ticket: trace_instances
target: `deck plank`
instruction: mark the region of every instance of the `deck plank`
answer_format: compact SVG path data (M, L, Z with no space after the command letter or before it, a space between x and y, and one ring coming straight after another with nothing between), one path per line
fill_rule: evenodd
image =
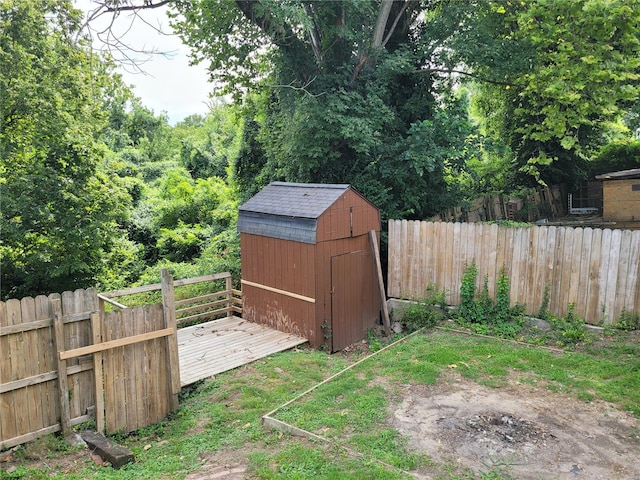
M289 349L307 342L304 338L275 330L265 326L249 322L237 317L231 317L215 320L201 324L184 328L178 330L178 345L181 385L185 386L195 382L238 367L269 355Z

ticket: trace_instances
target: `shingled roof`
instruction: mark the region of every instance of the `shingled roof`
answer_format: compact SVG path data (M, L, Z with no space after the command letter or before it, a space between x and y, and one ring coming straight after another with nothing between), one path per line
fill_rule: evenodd
M635 179L640 178L640 168L632 169L614 172L607 173L599 175L596 175L595 179L602 180L614 180L631 179Z
M316 235L317 219L352 186L345 184L313 184L272 182L241 206L239 210L238 229L241 233L247 233L308 243L316 243Z

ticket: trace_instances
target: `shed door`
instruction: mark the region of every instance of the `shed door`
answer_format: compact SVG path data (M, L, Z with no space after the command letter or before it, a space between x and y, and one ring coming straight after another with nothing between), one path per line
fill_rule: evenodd
M331 309L332 317L332 352L339 351L352 344L365 338L368 330L375 327L379 318L379 305L373 268L373 260L371 252L364 250L360 250L331 258L332 295L332 305Z

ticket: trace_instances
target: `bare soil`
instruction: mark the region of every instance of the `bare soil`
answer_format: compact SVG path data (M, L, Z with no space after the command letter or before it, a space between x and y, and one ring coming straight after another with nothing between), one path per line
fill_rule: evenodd
M550 391L543 386L513 383L501 388L488 388L466 380L456 373L450 371L444 380L433 386L406 386L396 403L391 406L391 425L409 438L409 448L427 454L437 462L472 469L477 472L500 471L502 475L520 479L575 479L640 480L640 421L600 401L586 403L562 394ZM425 470L420 476L432 479L429 470Z

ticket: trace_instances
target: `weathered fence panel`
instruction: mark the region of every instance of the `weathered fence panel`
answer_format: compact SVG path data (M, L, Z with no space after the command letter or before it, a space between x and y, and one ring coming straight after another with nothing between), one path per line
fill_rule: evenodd
M108 433L120 432L127 433L158 422L171 411L169 399L171 395L170 388L167 350L165 346L167 340L163 336L106 350L103 353L104 383L106 429ZM103 329L103 342L109 342L154 332L164 329L163 305L157 304L106 313L104 318Z
M550 187L531 188L524 191L520 197L507 197L502 195L488 196L472 200L468 206L451 208L427 220L438 222L442 221L449 222L476 222L498 220L535 221L541 218L555 218L567 214L567 193L565 185L554 185ZM602 208L602 202L601 183L596 182L600 187L600 208ZM592 192L591 196L597 196L598 192Z
M57 431L66 432L75 425L95 419L98 430L110 433L132 431L159 421L178 407L178 395L181 386L178 359L176 324L209 320L242 312L241 292L232 289L231 275L226 273L173 281L167 271L162 271L162 283L101 294L92 289L0 302L0 451ZM130 309L111 298L160 291L162 304L152 304ZM174 288L208 283L194 296L183 290L180 300L176 302ZM113 304L117 309L106 314L103 301ZM215 292L221 282L225 290Z
M0 304L0 447L5 448L22 443L61 429L57 364L53 325L53 304L57 302L61 307L62 331L65 348L70 349L86 346L91 342L89 325L90 311L98 304L95 288L46 296L26 297L20 300L12 299ZM93 367L86 357L79 357L65 366L68 387L69 411L69 422L74 425L90 420L93 416L92 410L95 403L94 382L90 371Z
M391 220L389 224L388 296L399 298L421 297L427 286L434 285L447 291L447 301L454 306L460 303L460 285L465 267L474 261L478 269L477 288L481 288L486 275L489 280L489 294L495 295L495 281L503 267L509 279L511 302L524 304L528 314L535 315L543 304L545 288L549 287L548 310L561 316L566 314L569 304L574 304L576 313L592 324L614 322L623 311L640 311L640 231L545 226L509 227L494 224L426 222Z

